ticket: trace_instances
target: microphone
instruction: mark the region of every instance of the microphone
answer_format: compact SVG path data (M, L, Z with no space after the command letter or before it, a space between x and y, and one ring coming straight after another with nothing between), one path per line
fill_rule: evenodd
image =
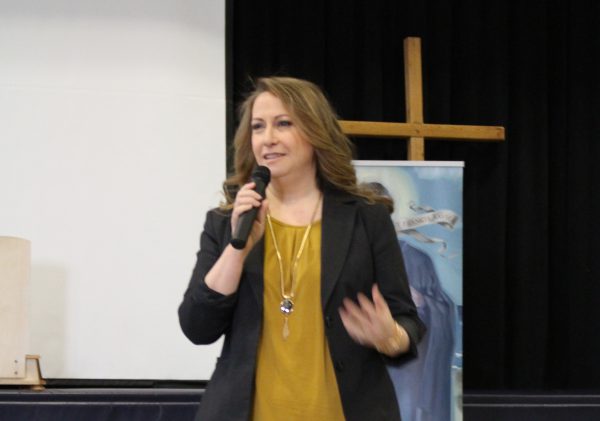
M240 250L245 248L248 238L259 209L258 207L254 207L240 215L238 222L232 237L231 243L233 247ZM252 174L252 181L255 182L255 191L259 193L264 199L266 187L270 181L270 171L268 167L262 166L257 166Z

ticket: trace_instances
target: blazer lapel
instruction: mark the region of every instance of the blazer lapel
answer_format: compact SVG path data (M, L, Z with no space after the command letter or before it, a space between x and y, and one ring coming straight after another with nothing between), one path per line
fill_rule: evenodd
M321 289L322 307L325 308L328 301L338 280L350 246L353 230L355 225L356 207L351 204L357 200L352 196L339 192L326 192L324 196L322 220L321 265Z

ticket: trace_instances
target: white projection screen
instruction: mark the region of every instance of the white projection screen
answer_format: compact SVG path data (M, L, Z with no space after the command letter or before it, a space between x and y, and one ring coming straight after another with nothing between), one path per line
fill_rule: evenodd
M30 324L30 354L40 354L43 377L71 379L209 379L221 343L205 347L192 346L180 331L176 311L192 271L205 213L220 202L220 186L225 176L225 2L221 0L19 0L0 0L0 235L25 238L31 241Z

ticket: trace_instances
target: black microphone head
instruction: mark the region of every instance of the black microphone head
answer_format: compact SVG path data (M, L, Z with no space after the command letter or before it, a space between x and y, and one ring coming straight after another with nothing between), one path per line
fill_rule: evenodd
M256 179L261 180L264 184L265 186L269 184L270 180L270 176L271 176L269 168L265 166L257 166L254 170L252 174L252 179Z

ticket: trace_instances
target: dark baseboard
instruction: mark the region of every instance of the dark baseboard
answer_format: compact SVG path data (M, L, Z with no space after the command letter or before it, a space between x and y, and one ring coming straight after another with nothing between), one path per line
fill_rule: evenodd
M167 389L205 389L208 382L207 380L151 380L145 379L141 380L133 379L46 379L46 388L69 389L78 388L76 389L92 388L96 389L101 388L112 388L116 389L127 388L144 389L148 388Z
M158 420L192 420L202 396L207 381L61 379L48 379L46 391L36 392L23 388L0 387L0 420L78 420L82 419L103 421ZM600 392L570 392L465 391L463 398L463 421L600 421Z

